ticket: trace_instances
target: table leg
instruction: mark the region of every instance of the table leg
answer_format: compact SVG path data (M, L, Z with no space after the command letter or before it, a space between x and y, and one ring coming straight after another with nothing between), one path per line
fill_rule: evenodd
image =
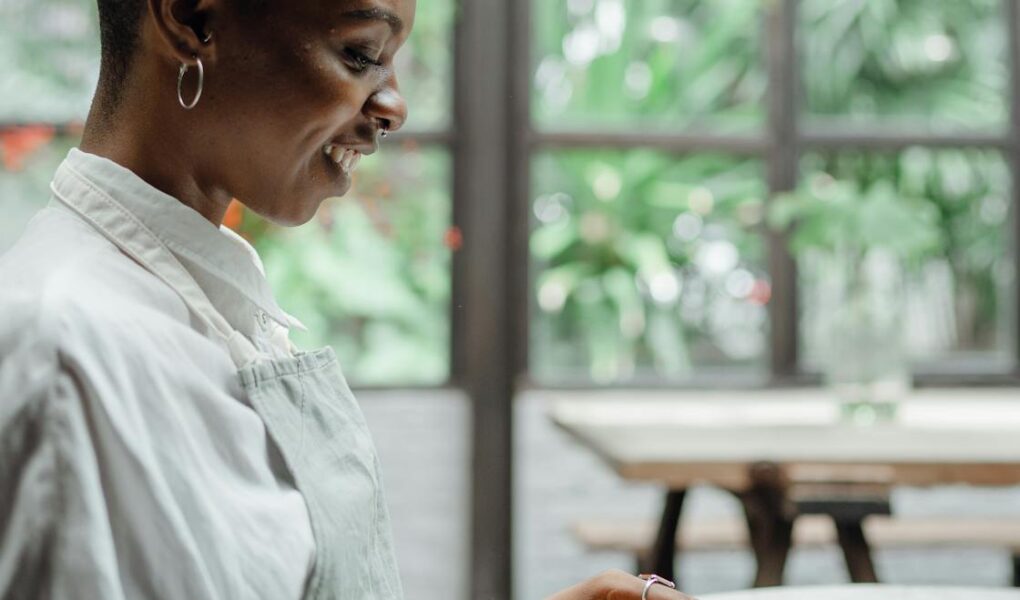
M877 583L878 581L871 555L870 548L863 531L861 521L835 521L839 544L842 549L852 583Z
M750 489L738 494L744 508L747 521L750 541L757 563L757 569L754 583L754 587L767 587L781 585L783 581L783 574L792 543L793 520L785 509L785 490L777 466L766 464L754 465L751 472L752 484Z
M793 522L772 509L753 494L748 493L741 495L747 520L750 540L757 564L754 587L765 587L782 585L785 567L792 544L792 532Z
M675 581L674 567L676 555L676 540L686 489L669 490L666 495L659 527L648 562L644 571L657 574L667 579Z

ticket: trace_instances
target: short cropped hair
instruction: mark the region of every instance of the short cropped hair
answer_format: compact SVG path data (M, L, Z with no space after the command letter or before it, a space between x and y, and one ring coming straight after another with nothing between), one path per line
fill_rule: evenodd
M125 81L138 40L141 18L146 8L146 0L97 0L100 27L102 84L108 94L112 94L114 100L120 87Z
M115 104L119 98L121 88L127 77L138 43L142 18L147 8L147 0L97 0L100 30L101 52L101 85L107 102ZM242 9L251 9L260 8L268 4L268 0L235 0Z

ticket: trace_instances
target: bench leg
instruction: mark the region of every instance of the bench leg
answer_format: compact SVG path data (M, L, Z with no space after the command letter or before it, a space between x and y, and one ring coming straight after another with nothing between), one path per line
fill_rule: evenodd
M1012 555L1013 587L1020 587L1020 551L1015 551Z
M659 527L647 564L640 570L650 573L654 573L662 577L675 581L674 567L676 555L676 540L686 489L669 490L666 495Z
M839 543L843 553L852 583L877 583L878 580L872 559L869 545L864 535L861 522L857 521L842 522L837 520L835 524Z

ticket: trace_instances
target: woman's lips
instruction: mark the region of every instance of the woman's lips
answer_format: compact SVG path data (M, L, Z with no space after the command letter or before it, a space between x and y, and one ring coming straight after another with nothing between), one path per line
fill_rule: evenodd
M323 146L323 153L339 167L345 174L350 175L358 165L361 155L360 151L342 147L338 145L330 143Z

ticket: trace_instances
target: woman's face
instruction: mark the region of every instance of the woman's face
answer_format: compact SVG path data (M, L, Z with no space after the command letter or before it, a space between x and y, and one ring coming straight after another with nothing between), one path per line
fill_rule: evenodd
M409 33L415 16L415 0L263 0L267 5L257 9L237 8L222 18L212 17L207 28L213 32L215 53L206 70L206 86L200 103L207 126L199 129L200 145L212 154L207 162L216 165L206 176L260 215L281 224L292 225L309 221L323 199L347 193L360 156L375 151L380 129L399 130L406 118L406 105L399 91L393 60Z

